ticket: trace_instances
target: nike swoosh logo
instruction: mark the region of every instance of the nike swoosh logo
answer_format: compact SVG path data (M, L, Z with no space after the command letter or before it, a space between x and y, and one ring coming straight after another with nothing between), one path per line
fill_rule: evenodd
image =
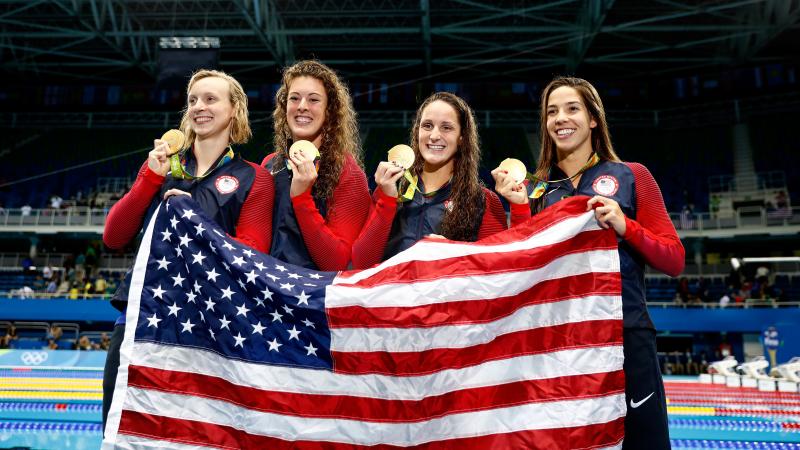
M634 402L633 398L630 401L630 407L634 409L638 408L640 406L648 400L654 395L654 392L651 392L650 394L643 399L638 402Z

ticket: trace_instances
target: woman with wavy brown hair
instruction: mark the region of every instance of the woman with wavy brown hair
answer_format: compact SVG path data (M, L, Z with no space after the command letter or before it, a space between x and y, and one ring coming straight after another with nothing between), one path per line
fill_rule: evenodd
M349 91L333 70L318 61L305 60L284 69L273 115L274 127L274 152L266 157L262 163L274 175L276 195L273 218L271 255L289 263L319 270L345 270L350 260L351 248L367 216L369 209L369 194L365 175L361 167L360 142L356 117ZM289 147L299 140L311 141L321 153L319 160L301 151L289 154Z
M353 247L353 268L369 267L406 249L427 235L439 235L450 240L474 241L506 229L506 216L497 195L482 186L478 176L480 149L476 122L472 110L463 99L451 93L439 92L428 97L418 108L410 135L411 146L416 158L411 167L405 168L393 162L380 162L374 177L378 186L374 194L374 204L364 229ZM398 182L403 175L408 168L411 177L402 178L398 189Z

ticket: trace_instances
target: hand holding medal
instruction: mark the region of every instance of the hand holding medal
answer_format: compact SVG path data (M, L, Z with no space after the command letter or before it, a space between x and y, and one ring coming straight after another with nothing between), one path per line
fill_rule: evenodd
M309 190L316 180L319 167L320 153L314 144L305 140L298 140L292 144L288 152L287 166L289 170L293 172L290 193L291 197L295 197Z
M404 173L409 173L408 168L410 168L414 161L414 154L412 149L406 145L396 145L389 150L387 160L379 163L374 176L376 183L381 189L386 196L397 198L398 194L398 189L397 184L399 180Z
M511 158L507 158L495 169L491 173L495 180L495 191L511 203L524 204L528 202L527 192L523 182L527 179L529 175L523 162L517 159Z
M381 186L384 193L397 197L398 193L397 188L397 182L401 175L410 183L402 195L402 199L407 200L411 200L418 185L418 179L409 172L416 159L413 149L407 145L401 144L391 148L388 153L388 162L380 164L387 164L386 169L383 174L384 179L383 183L378 179L379 173L383 167L379 166L376 176L376 181Z
M180 130L172 129L163 134L161 138L154 140L154 148L149 154L148 165L151 170L159 175L164 176L169 172L172 164L170 160L175 158L177 153L183 146L185 142L185 136Z

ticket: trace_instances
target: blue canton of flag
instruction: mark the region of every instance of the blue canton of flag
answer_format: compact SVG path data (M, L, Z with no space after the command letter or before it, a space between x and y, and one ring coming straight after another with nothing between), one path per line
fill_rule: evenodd
M324 311L324 292L336 273L318 272L295 266L290 267L271 257L254 251L227 235L195 205L174 196L163 205L166 213L157 215L142 293L139 321L136 328L135 340L202 348L221 354L230 359L294 366L331 368L330 336Z

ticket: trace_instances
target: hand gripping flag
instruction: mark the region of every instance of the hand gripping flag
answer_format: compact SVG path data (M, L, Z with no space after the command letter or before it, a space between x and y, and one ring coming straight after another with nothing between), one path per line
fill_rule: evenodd
M598 228L592 212L585 212L586 197L565 200L518 227L472 244L427 238L373 269L336 273L309 271L256 252L227 236L187 197L174 197L160 207L146 228L134 267L118 378L103 448L386 449L583 449L618 448L623 438L625 408L623 371L621 285L615 232Z

